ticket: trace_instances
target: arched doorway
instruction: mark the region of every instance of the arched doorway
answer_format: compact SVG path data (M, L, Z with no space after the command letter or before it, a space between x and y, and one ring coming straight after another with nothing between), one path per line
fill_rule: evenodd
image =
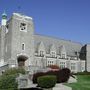
M25 65L25 61L29 58L27 56L23 55L19 55L17 58L19 68L20 67L24 67Z

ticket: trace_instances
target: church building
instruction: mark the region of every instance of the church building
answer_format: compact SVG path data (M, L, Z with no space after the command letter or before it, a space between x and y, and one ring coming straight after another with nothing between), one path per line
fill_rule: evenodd
M34 23L32 17L27 16L19 13L13 13L9 20L7 20L7 16L6 13L3 13L0 27L0 66L1 68L5 66L6 65L8 65L9 68L16 67L25 67L29 70L31 66L33 67L44 68L51 65L56 65L60 67L61 68L65 68L65 67L69 68L72 72L81 72L86 71L84 70L90 71L90 44L86 44L84 45L80 43L74 42L69 40L65 40L52 37L46 36L41 35L37 34L34 33Z

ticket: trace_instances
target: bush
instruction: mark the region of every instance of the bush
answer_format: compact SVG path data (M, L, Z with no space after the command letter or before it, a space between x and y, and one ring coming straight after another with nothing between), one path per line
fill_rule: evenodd
M50 71L46 72L46 75L55 75L57 80L57 84L59 82L59 78L58 80L59 74L59 70L57 71Z
M12 68L7 70L2 74L5 75L12 75L22 73L20 74L25 74L25 70L22 68Z
M16 81L16 78L20 72L21 73L24 74L25 72L25 70L21 68L17 69L19 68L11 68L13 69L9 69L4 72L0 77L0 90L17 90L18 85Z
M38 78L37 83L38 81L38 86L40 86L42 88L50 88L54 87L57 81L56 80L56 76L52 75L45 75L47 76L42 76Z
M68 68L64 68L60 70L58 74L58 77L59 83L66 82L67 82L71 74L71 72Z
M33 74L33 79L32 80L35 85L37 82L37 78L41 76L44 76L46 74L42 72L38 72L38 73Z
M16 77L15 75L3 75L5 76L1 76L0 79L0 89L2 90L6 90L4 89L9 90L17 90L17 85L18 87L16 80L15 81Z
M50 75L55 75L57 80L57 83L67 82L71 74L71 71L67 68L62 69L57 71L50 71L43 73L44 72L36 73L33 75L33 83L37 83L37 78L41 76Z

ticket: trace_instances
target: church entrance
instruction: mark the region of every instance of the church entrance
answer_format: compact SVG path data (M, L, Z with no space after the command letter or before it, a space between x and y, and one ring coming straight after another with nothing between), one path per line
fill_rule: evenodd
M25 66L25 62L28 58L28 57L24 55L21 55L17 57L18 65L18 67L24 67Z

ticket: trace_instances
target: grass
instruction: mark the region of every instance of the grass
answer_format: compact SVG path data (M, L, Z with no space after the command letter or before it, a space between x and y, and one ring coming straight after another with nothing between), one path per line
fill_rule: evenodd
M72 87L72 90L90 90L90 75L77 75L77 83L73 83L69 84L68 83L64 85L66 85Z

